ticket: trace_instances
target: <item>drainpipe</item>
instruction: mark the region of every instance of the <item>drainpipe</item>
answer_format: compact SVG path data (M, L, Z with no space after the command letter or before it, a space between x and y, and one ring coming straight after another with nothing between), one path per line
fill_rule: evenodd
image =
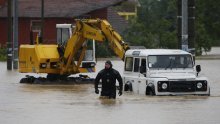
M18 69L18 0L13 0L13 69Z
M11 0L8 0L8 34L7 49L7 70L12 70L12 34L11 36L12 32L12 22L11 7Z

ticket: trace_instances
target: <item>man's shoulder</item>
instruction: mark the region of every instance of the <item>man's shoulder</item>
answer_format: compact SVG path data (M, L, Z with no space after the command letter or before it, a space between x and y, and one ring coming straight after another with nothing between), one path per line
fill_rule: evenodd
M99 71L99 74L101 74L105 72L105 69L103 69Z
M119 74L119 71L115 70L117 69L112 68L112 70L115 74Z

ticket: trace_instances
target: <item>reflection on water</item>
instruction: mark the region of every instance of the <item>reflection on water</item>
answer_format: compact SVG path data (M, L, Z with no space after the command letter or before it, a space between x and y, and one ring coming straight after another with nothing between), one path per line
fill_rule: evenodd
M116 100L110 99L103 99L98 97L100 96L94 93L94 87L92 84L74 85L40 85L20 84L18 83L21 78L25 76L25 74L20 74L15 71L6 71L6 63L0 63L1 72L0 73L1 80L0 81L0 124L10 124L14 123L25 124L45 124L43 123L59 124L63 123L68 124L78 123L83 124L104 124L139 123L170 124L192 124L190 123L199 124L216 124L220 122L219 114L220 116L220 79L218 75L220 68L219 64L220 60L200 60L196 62L202 66L202 71L200 75L207 76L212 84L211 85L211 97L203 96L153 96L155 97L134 94L132 93L124 92L122 96L117 96ZM113 61L113 67L117 69L122 75L123 63L120 61ZM97 63L97 71L101 70L104 66L104 60ZM95 77L96 74L90 74L91 77ZM39 76L45 76L44 74Z

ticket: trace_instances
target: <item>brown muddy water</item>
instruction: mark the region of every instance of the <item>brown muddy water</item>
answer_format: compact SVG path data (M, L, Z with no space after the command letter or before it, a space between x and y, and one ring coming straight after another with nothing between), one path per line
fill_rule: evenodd
M22 84L18 83L21 78L25 76L25 74L20 74L16 71L6 71L6 63L0 63L0 124L124 124L122 123L131 124L219 124L220 122L220 60L199 60L195 63L202 65L202 71L200 75L204 75L208 77L211 83L211 96L155 96L151 97L126 93L114 100L99 99L99 96L94 93L93 85L89 84L75 85L40 85ZM113 61L113 67L117 69L122 73L123 65L122 61ZM99 61L97 64L97 72L104 67L104 61ZM97 74L90 74L91 78ZM45 76L44 74L39 76Z

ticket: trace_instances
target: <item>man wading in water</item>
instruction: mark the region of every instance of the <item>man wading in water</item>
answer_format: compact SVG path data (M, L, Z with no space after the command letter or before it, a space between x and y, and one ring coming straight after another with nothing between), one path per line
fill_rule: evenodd
M99 94L98 85L101 78L102 82L102 86L101 95L102 96L106 97L110 99L115 99L116 97L116 79L118 80L119 84L119 89L120 87L118 94L120 97L122 94L122 87L123 89L122 79L120 73L116 70L112 68L112 64L109 60L105 62L105 67L104 69L100 71L96 77L95 82L95 93L98 94Z

